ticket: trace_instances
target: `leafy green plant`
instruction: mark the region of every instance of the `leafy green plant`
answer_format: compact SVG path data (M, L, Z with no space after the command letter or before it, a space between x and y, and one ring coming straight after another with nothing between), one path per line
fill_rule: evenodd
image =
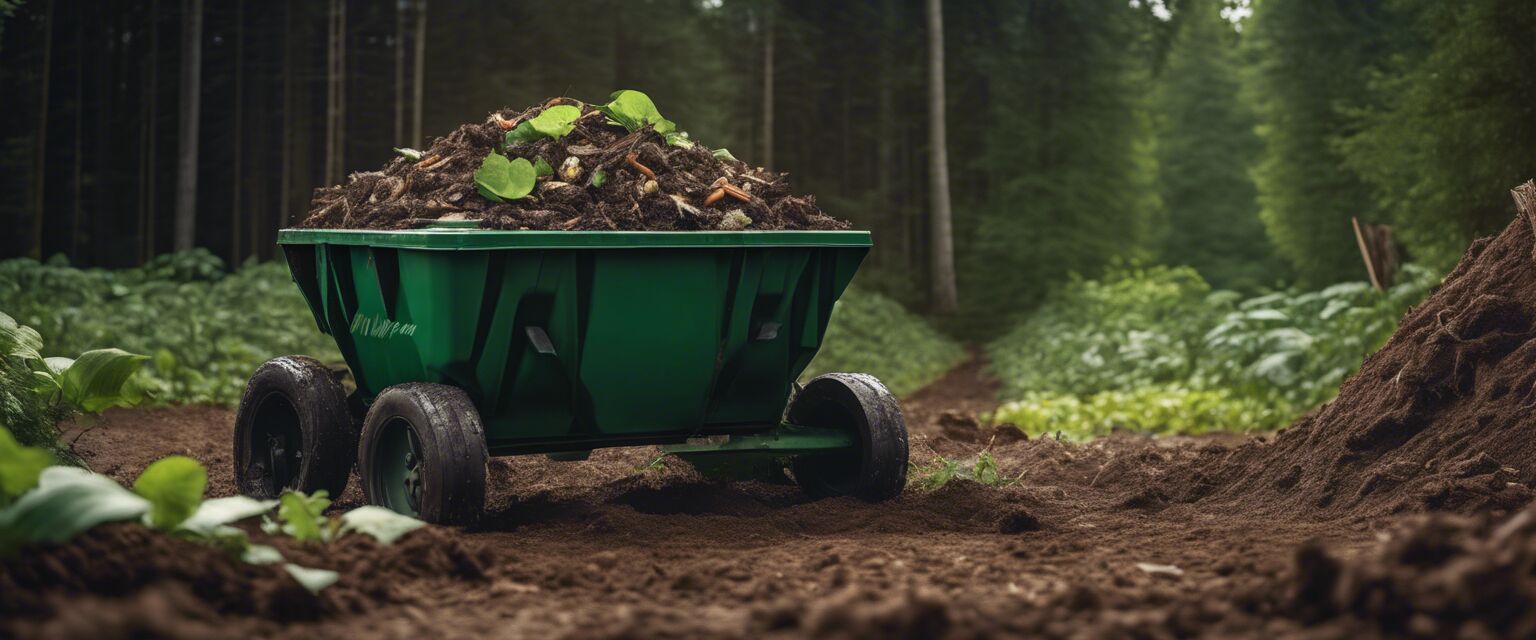
M0 426L0 507L7 505L18 497L37 486L39 477L43 470L54 464L54 456L43 448L25 446L19 443L8 429Z
M1074 279L1020 326L987 347L995 372L1003 384L1002 405L993 417L996 422L1013 422L1032 435L1060 432L1068 438L1087 438L1117 429L1156 433L1181 433L1278 428L1333 396L1344 379L1395 330L1397 320L1410 304L1422 299L1439 279L1430 271L1410 265L1402 269L1398 286L1380 293L1364 283L1343 283L1318 291L1282 291L1246 298L1234 292L1212 291L1194 270L1185 267L1113 268L1100 280Z
M147 467L134 482L133 491L149 501L150 507L146 520L149 526L162 530L174 530L190 518L200 505L207 482L206 468L195 460L184 456L171 456L157 460Z
M641 92L625 89L611 94L609 103L596 107L606 115L610 123L622 126L632 132L650 125L657 133L662 135L668 144L686 148L692 147L693 143L686 132L679 131L675 123L662 116L649 96Z
M0 311L0 354L18 360L31 368L34 389L47 403L70 410L94 413L110 407L136 404L143 397L136 387L126 384L147 357L129 353L117 348L95 349L87 351L76 358L60 357L42 357L43 342L40 334L30 327L19 324L10 316Z
M1009 486L1017 483L1022 479L1023 473L1015 477L1008 477L1001 475L995 459L989 450L983 450L970 458L959 460L951 459L941 455L925 465L912 464L909 472L908 484L925 491L934 491L957 479L963 479L987 486Z
M573 130L575 121L582 115L578 107L567 105L554 105L543 110L536 116L524 121L505 135L505 141L508 147L516 144L534 141L545 138L558 139L568 134Z
M309 495L289 489L279 497L278 514L281 522L280 531L297 540L303 542L330 542L339 531L340 525L329 520L324 515L324 511L331 503L327 491L321 490Z
M525 158L517 158L510 160L498 153L493 151L485 157L480 168L475 172L474 177L478 191L483 196L495 202L503 202L517 200L527 196L532 192L537 178L537 169Z

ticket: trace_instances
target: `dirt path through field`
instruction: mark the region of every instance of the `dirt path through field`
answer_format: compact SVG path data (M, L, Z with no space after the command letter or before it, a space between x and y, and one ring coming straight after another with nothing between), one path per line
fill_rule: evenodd
M587 462L553 462L538 456L494 461L486 522L471 531L436 530L405 550L355 542L333 550L284 547L308 564L343 570L344 580L327 591L323 615L282 623L212 608L217 625L186 626L210 615L174 608L148 630L164 635L215 628L239 635L433 637L872 635L1117 634L1139 630L1255 632L1275 599L1274 585L1291 567L1296 546L1313 538L1347 554L1371 540L1382 523L1259 519L1199 507L1180 496L1147 493L1171 472L1227 450L1236 437L1198 439L1115 437L1083 445L1001 438L977 431L971 415L989 409L995 386L974 361L911 396L904 404L914 436L913 461L924 465L937 454L961 458L989 445L1004 476L1023 476L1017 485L995 488L958 480L933 493L912 489L893 503L872 505L853 500L806 501L792 486L707 484L678 463L651 472L638 469L655 458L653 449L600 450ZM221 407L109 411L75 445L92 468L126 482L160 455L188 454L209 464L211 494L233 493L229 467L232 413ZM93 600L92 607L138 607L160 587L153 581L134 598ZM341 505L359 502L355 484Z

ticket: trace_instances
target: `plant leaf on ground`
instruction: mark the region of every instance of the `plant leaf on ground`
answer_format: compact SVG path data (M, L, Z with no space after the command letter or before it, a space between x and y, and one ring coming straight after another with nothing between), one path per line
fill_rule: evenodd
M290 576L312 593L316 593L333 584L339 580L339 575L336 571L303 567L292 563L285 563L284 568Z
M331 504L327 491L320 490L308 495L289 489L280 496L278 514L282 524L281 531L301 542L329 542L334 532L322 512Z
M609 103L597 107L612 123L622 126L632 132L649 125L659 134L663 136L668 144L685 148L693 145L686 132L678 131L675 123L661 116L653 101L643 92L625 89L617 91L611 94Z
M207 482L206 469L197 461L184 456L170 456L151 463L138 477L133 484L133 491L150 502L150 509L145 522L152 527L164 531L173 530L185 523L199 509Z
M21 445L6 427L0 425L0 506L3 506L35 487L43 470L54 464L54 456L45 449Z
M1016 477L1006 477L1001 475L995 459L988 450L983 450L972 457L960 460L951 459L940 455L926 465L912 464L908 478L908 484L925 491L934 491L957 479L967 480L987 486L1009 486L1022 480L1023 473Z
M108 478L76 467L55 466L42 470L37 487L0 511L0 552L9 551L23 544L38 542L59 543L102 523L138 519L148 512L151 503Z
M533 190L537 176L537 171L529 161L523 158L508 159L504 156L493 151L485 157L480 168L475 172L474 177L479 192L486 198L496 202L503 202L520 199L529 195Z
M369 535L382 544L391 544L406 534L419 528L425 526L425 522L396 512L386 508L372 505L368 505L353 509L341 517L340 535L355 532Z

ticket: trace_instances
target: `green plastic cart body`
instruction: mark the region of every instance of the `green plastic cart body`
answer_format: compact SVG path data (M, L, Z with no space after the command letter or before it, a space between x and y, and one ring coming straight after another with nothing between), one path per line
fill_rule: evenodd
M609 446L661 444L686 454L808 451L852 446L846 433L783 425L782 414L793 384L818 351L834 306L871 246L868 232L840 231L571 232L503 231L439 227L407 231L283 230L278 240L319 328L334 338L357 383L356 395L365 405L389 386L409 382L445 383L465 390L480 412L491 455L580 451Z

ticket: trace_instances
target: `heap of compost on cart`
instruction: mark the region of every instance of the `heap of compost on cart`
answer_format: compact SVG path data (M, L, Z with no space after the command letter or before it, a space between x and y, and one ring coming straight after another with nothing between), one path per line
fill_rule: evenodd
M847 230L850 224L821 212L811 195L792 195L785 175L741 162L724 149L709 150L662 116L645 93L625 90L614 93L609 103L596 105L561 96L520 111L503 108L480 123L464 124L423 151L404 149L380 171L353 173L345 184L317 189L308 218L298 226L308 228L407 229L442 220L478 220L480 228L507 230Z

